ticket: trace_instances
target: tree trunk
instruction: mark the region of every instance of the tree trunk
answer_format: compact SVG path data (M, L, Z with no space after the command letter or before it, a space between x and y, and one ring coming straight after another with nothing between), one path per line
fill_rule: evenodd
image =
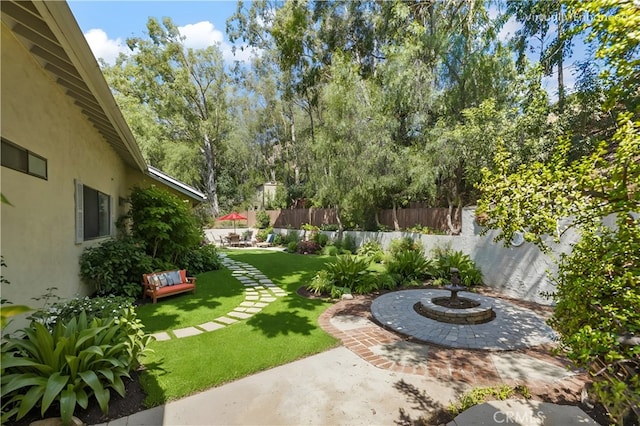
M213 217L217 217L220 214L217 193L216 180L215 163L213 151L213 147L208 135L204 135L204 147L205 165L206 169L205 190L210 212Z
M460 234L461 230L461 224L455 226L451 217L459 217L461 206L459 199L454 213L453 210L453 206L454 202L448 196L448 203L447 224L450 235L456 235Z
M394 230L396 231L400 231L400 228L397 216L397 205L395 200L393 200L392 203L392 218L394 226Z
M557 68L558 66L558 109L560 114L562 114L564 109L565 95L563 77L563 51L564 41L562 38L563 34L562 33L563 16L562 11L562 4L558 4L557 21L558 53Z

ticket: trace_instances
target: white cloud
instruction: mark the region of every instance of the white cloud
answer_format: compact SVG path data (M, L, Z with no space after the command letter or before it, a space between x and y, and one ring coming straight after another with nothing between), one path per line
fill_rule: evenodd
M109 39L107 34L101 29L91 29L84 34L87 41L93 53L96 58L101 58L109 64L113 65L120 52L127 52L129 51L128 47L124 44L120 38L115 39Z
M223 33L219 30L215 29L214 25L208 21L204 21L193 24L188 24L184 26L179 26L178 29L181 35L185 37L184 43L186 47L196 49L202 49L210 46L214 44L222 44L224 40Z
M184 43L187 48L200 49L208 47L212 45L217 44L221 51L225 62L229 64L235 61L248 62L256 53L256 49L247 49L241 50L239 45L236 49L235 56L232 50L232 45L225 41L223 33L215 28L214 24L208 21L203 21L196 23L178 27L180 34L185 37Z
M256 49L246 48L242 51L238 45L234 56L231 44L224 40L224 36L222 32L216 29L214 25L208 21L202 21L197 23L184 25L178 27L180 34L185 37L184 44L187 48L202 49L217 44L223 54L223 59L227 64L231 64L235 61L245 62L248 63L252 57L260 54ZM114 64L117 57L120 52L129 53L131 52L121 38L110 39L105 31L101 29L92 29L84 34L87 41L93 53L96 58L101 58L110 65Z

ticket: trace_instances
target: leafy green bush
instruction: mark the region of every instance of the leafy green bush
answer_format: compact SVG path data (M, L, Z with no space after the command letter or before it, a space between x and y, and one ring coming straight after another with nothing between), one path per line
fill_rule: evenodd
M310 240L311 241L301 241L297 244L296 251L297 253L302 254L316 254L322 249L318 243Z
M95 318L111 318L126 314L129 307L133 306L134 299L129 297L108 295L90 298L88 297L79 297L66 301L53 303L33 313L29 319L42 323L51 331L59 322L66 323L83 312L86 314L88 320Z
M567 355L580 367L589 368L595 374L593 387L597 400L603 403L613 418L621 421L635 406L637 411L640 400L640 345L623 345L619 338L626 335L640 336L640 226L637 221L627 221L624 217L618 220L616 231L600 227L583 231L581 240L575 245L571 254L562 256L556 281L557 287L555 297L557 301L553 318L549 322L562 335L561 342L571 349Z
M441 280L449 282L451 274L451 268L458 268L461 284L467 286L482 285L482 273L469 256L460 251L454 251L450 249L433 249L434 266L433 275Z
M131 193L131 207L128 216L132 221L131 230L133 237L146 242L147 254L153 257L176 263L179 256L190 250L198 247L203 239L202 229L198 226L198 222L192 213L188 204L174 195L157 187L153 186L145 189L134 187Z
M319 233L314 234L312 238L312 240L319 244L321 247L325 247L328 243L329 242L329 238L326 234L318 232Z
M391 258L395 257L397 253L406 251L411 250L415 251L422 250L422 246L409 237L402 237L404 238L393 239L390 243L388 253Z
M104 241L98 245L85 249L80 258L80 273L83 280L94 285L98 295L106 295L110 294L131 297L137 297L142 291L141 281L142 275L152 270L152 259L145 253L144 244L137 240L127 237Z
M370 240L361 245L357 251L357 255L368 258L371 262L380 263L384 257L384 253L381 246L380 242L374 240Z
M135 318L135 310L129 306L127 315L119 318L95 318L88 320L84 311L66 323L58 322L51 333L42 323L34 322L23 330L24 338L8 338L2 345L1 361L2 367L2 423L14 418L18 420L38 406L42 416L55 400L60 404L60 416L65 424L69 424L77 405L85 409L94 396L103 412L107 414L110 396L109 387L124 397L125 389L122 377L129 377L129 371L137 366L137 357L142 354L151 337L143 335L141 323Z
M268 235L273 233L273 228L271 227L266 227L266 228L258 230L256 237L257 241L266 241Z
M270 217L268 213L264 210L259 210L256 215L256 227L259 229L265 229L270 227Z
M290 253L295 253L297 252L298 242L292 241L287 244L287 251Z
M297 230L288 230L287 234L285 235L283 239L283 243L288 245L292 242L298 243L296 242L300 241L300 239L299 234Z
M368 270L370 263L368 259L359 257L352 255L342 255L337 257L335 262L327 263L325 267L334 286L347 288L354 292L363 292L371 285L372 275Z
M422 249L416 250L407 249L407 250L396 252L394 256L389 258L385 264L387 271L394 279L397 285L404 285L420 283L430 275L431 265L431 261L425 258L424 253Z
M215 246L211 245L204 245L197 248L189 250L182 255L179 262L183 269L187 270L189 275L193 276L201 273L220 269L222 263Z
M351 254L355 254L357 250L357 247L356 242L354 237L349 234L345 234L342 241L342 249L344 250L348 250Z
M323 269L317 272L307 287L307 289L317 295L322 294L329 294L333 286L333 282L329 275L328 271Z
M338 231L339 227L339 225L337 224L323 224L318 228L323 231L328 231L333 232Z
M332 256L338 256L340 253L338 248L334 245L328 245L323 248L322 253L323 255Z

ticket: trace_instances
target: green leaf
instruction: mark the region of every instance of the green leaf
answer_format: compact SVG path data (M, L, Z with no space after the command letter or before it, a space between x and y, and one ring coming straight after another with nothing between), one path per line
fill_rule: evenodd
M45 385L40 386L34 386L29 389L24 396L21 401L18 413L16 418L19 419L29 413L36 403L40 401L45 390Z
M61 394L60 399L60 412L63 424L63 425L67 425L71 424L71 422L75 408L77 400L77 396L73 389L73 385L69 385Z
M85 383L91 387L98 402L103 412L106 414L108 411L109 391L105 389L95 373L96 372L90 371L84 371L79 373Z
M59 397L60 392L62 391L69 381L70 377L61 375L61 374L57 372L49 377L44 394L42 398L42 403L41 414L44 414L54 400Z

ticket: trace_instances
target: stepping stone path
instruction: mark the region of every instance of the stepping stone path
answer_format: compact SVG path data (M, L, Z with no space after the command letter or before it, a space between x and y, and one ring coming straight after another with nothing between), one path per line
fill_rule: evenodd
M230 312L223 316L212 319L208 322L202 324L184 328L172 330L174 337L179 338L192 336L221 329L227 326L249 318L260 311L270 303L274 301L279 297L287 296L287 292L276 285L258 269L249 264L233 260L227 257L226 254L220 254L224 266L232 271L232 276L241 282L245 288L245 300ZM169 340L173 338L168 332L160 332L152 334L158 341Z

